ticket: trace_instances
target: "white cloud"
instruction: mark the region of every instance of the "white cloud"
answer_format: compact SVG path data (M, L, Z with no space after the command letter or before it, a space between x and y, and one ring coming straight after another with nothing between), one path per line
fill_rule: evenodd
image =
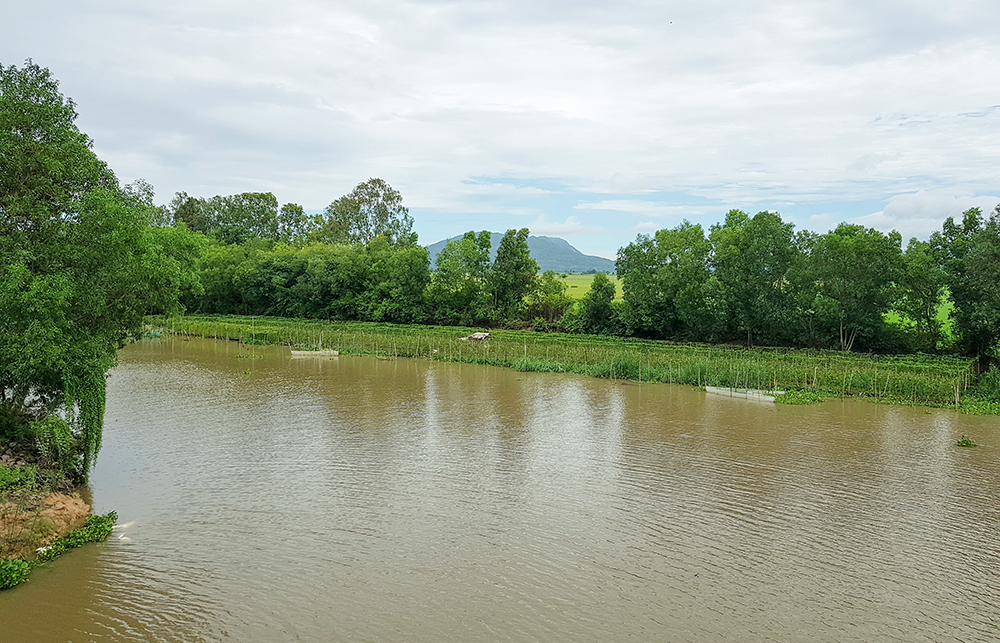
M884 231L895 230L899 231L905 239L916 237L925 239L932 233L940 230L943 222L949 216L960 219L963 212L973 207L979 207L985 214L989 214L1000 201L1000 196L980 196L958 195L944 191L919 191L915 193L898 195L891 200L882 211L852 219L851 223L858 223Z
M606 200L595 202L582 202L575 205L573 209L604 211L624 212L646 216L663 217L686 217L703 215L721 210L718 206L667 205L651 201L637 200Z
M645 221L639 223L631 228L632 231L643 234L652 233L660 230L663 226L653 221Z
M723 216L725 209L661 204L648 194L688 194L750 210L777 209L780 203L819 203L837 221L848 217L840 202L882 202L894 195L950 191L976 199L995 190L1000 118L995 89L1000 72L1000 46L993 29L1000 20L1000 3L990 0L908 5L851 1L740 3L719 0L682 4L638 2L537 3L520 0L451 3L384 0L292 0L277 4L253 0L238 5L214 0L138 3L122 0L88 3L62 1L11 4L0 27L0 60L9 65L30 57L51 70L78 105L80 127L95 139L95 149L126 182L141 175L155 185L161 201L177 190L206 195L262 189L317 210L372 175L388 180L414 209L426 209L418 225L430 237L454 236L472 215L495 216L495 227L515 226L526 213L557 219L568 209L580 212L580 225L604 229L606 244L626 243L637 218ZM871 222L910 225L893 213L893 200ZM552 205L548 184L564 185L569 201ZM478 177L519 177L516 186L478 182Z
M533 223L528 226L532 235L565 236L588 235L599 234L606 231L603 227L588 225L581 222L574 216L569 216L562 222L548 222L544 216L539 216Z

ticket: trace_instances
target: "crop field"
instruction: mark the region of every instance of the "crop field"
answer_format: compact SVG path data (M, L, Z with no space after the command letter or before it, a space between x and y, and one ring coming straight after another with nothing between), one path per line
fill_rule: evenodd
M961 358L917 355L893 356L827 351L756 348L749 351L740 347L673 343L611 337L494 329L489 340L479 342L464 340L475 328L394 325L362 322L334 322L266 317L210 316L187 316L154 320L155 327L172 333L239 341L245 344L278 344L300 349L320 348L335 349L344 354L369 355L392 358L413 357L494 365L525 371L568 372L640 382L658 382L810 392L807 398L838 397L861 397L906 404L957 405L974 380L973 361Z
M590 274L567 274L561 279L568 285L567 294L574 299L582 299L585 294L589 292L594 275ZM622 284L620 280L613 274L608 274L609 279L616 285L616 299L622 299L623 295Z

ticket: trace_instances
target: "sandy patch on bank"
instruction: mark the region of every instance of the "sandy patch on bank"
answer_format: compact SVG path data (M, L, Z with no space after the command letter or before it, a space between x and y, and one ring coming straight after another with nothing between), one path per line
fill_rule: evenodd
M33 557L37 548L47 545L59 537L84 524L91 511L91 506L84 501L79 494L52 493L31 508L21 508L9 503L0 506L0 556L16 558L28 558Z

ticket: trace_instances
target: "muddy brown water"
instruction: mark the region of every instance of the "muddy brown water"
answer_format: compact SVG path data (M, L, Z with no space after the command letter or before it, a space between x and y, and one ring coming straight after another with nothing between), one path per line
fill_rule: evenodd
M357 357L294 360L280 347L256 348L259 359L238 359L246 349L229 342L165 339L128 346L109 379L104 446L91 485L96 511L116 510L129 528L33 572L28 584L0 594L0 640L6 641L895 641L998 640L1000 631L1000 419L841 400L799 408L709 395L686 386L625 384L574 376L522 373L483 366ZM954 447L961 433L980 442L975 450Z

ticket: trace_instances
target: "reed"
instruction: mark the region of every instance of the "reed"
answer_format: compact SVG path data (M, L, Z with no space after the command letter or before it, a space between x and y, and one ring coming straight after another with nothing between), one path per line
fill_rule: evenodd
M370 355L393 358L411 357L499 366L524 371L576 373L602 378L708 386L813 391L816 397L864 397L897 404L953 405L974 382L973 361L964 358L916 355L888 356L831 351L757 348L751 350L725 345L683 344L639 339L495 329L488 341L476 342L461 340L476 328L399 325L361 322L334 322L285 318L193 315L152 320L157 328L179 334L238 341L247 344L287 345L293 348L332 348L343 354Z

